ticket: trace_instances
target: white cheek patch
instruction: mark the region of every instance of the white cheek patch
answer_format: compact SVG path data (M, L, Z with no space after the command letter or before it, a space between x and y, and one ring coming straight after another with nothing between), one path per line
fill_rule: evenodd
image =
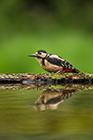
M46 55L47 54L42 52L42 57L45 57Z

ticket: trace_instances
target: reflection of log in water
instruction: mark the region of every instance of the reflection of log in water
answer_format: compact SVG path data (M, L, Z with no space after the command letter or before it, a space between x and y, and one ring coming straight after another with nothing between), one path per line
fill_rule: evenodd
M74 93L77 91L82 90L93 89L93 85L87 85L83 84L85 85L79 84L72 84L56 85L50 85L50 86L46 84L47 85L41 85L43 86L39 85L32 84L30 85L14 84L1 84L0 87L0 89L6 90L7 89L15 90L20 89L27 89L25 90L31 89L32 92L32 89L37 89L37 93L39 88L39 91L43 92L38 98L36 102L35 100L35 107L37 110L41 110L42 112L42 110L53 109L57 109L59 105L60 104L66 100L66 99L70 98L73 94ZM35 94L32 96L36 96Z

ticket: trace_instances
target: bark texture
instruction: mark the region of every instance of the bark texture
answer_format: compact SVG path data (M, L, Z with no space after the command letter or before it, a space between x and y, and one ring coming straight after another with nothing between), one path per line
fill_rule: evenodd
M24 74L20 73L22 74L18 73L20 74L0 74L0 84L7 84L11 83L11 84L13 83L14 84L18 83L23 84L42 84L40 85L45 84L66 84L70 83L75 84L93 84L93 74L79 73L78 74L72 73L55 74L36 74L22 73Z

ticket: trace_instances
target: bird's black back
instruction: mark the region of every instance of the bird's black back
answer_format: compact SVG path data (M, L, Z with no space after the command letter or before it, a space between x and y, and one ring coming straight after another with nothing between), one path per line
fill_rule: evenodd
M49 57L47 59L49 63L50 61L50 63L58 66L62 66L68 68L68 67L71 68L73 67L70 63L65 60L64 61L60 59L51 57Z

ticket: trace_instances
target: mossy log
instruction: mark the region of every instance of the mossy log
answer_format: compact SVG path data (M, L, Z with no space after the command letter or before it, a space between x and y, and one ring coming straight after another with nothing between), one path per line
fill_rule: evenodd
M11 84L13 83L14 84L18 83L23 84L41 84L39 85L46 84L72 84L70 83L75 84L93 84L93 74L79 73L78 74L72 73L55 74L34 74L24 73L22 74L0 74L0 84L7 84L11 83Z

